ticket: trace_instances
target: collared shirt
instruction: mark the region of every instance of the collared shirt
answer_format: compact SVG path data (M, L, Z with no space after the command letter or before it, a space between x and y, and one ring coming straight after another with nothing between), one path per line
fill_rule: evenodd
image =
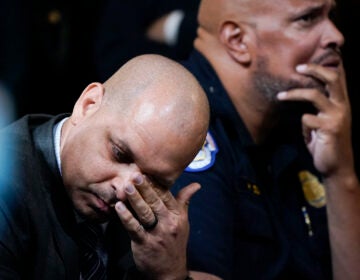
M58 122L54 127L54 142L55 152L57 163L60 173L62 175L61 168L60 145L61 134L61 130L65 121L69 118L67 117ZM106 264L108 259L107 252L104 251L104 248L100 247L96 249L99 255L102 259L105 264ZM84 219L78 215L76 211L74 210L77 223L80 223L84 222ZM107 222L100 224L102 230L105 232L108 222ZM82 276L80 274L80 280L82 280Z
M61 130L64 123L68 118L69 117L67 117L63 119L54 126L54 142L55 152L57 163L60 173L61 174L62 174L61 167L60 148Z

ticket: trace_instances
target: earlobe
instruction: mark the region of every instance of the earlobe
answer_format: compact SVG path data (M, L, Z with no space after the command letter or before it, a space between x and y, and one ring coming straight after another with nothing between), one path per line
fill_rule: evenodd
M226 46L229 53L237 62L244 64L249 64L251 61L251 56L249 51L248 46L244 38L245 36L244 31L239 25L234 22L224 22L221 28L220 32L220 36L222 43Z
M73 112L71 117L73 124L75 124L81 119L92 113L96 112L100 107L103 99L104 91L105 93L104 88L102 84L98 83L91 83L86 87L77 101L74 107Z

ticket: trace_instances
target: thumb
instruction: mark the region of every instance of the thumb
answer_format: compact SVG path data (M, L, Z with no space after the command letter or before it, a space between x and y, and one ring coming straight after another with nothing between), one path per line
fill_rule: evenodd
M178 193L176 197L176 200L180 203L184 205L188 205L191 198L201 187L199 183L192 183L187 186L181 189Z

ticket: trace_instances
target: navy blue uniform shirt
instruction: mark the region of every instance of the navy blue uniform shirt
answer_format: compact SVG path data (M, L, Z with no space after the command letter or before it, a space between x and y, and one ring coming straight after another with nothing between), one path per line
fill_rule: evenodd
M190 269L211 273L227 279L331 279L331 264L326 215L326 204L323 186L313 166L311 157L303 142L300 124L290 117L275 130L263 146L255 145L214 71L202 55L195 51L185 65L197 78L207 93L211 109L211 122L206 143L202 150L177 181L172 191L176 194L180 188L192 182L199 182L202 187L191 200L189 205L190 235L188 250L189 257L188 261Z

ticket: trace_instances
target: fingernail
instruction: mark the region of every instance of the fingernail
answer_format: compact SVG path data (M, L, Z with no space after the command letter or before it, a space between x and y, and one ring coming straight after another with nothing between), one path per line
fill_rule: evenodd
M296 69L298 72L302 72L306 71L307 67L307 65L306 64L302 64L297 66L296 65Z
M137 174L133 179L134 184L139 185L141 185L143 182L143 176L141 174Z
M281 92L277 94L277 98L279 99L282 99L286 97L287 93L288 92L283 91L285 92Z
M135 191L135 189L133 185L131 184L130 184L126 186L125 189L126 193L131 194L133 194Z
M119 201L115 204L116 209L121 212L125 211L126 209L126 207L123 202Z

